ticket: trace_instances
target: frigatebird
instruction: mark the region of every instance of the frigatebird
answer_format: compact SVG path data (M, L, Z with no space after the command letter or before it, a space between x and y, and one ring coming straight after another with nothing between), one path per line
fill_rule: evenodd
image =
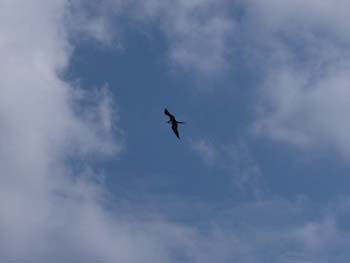
M171 123L171 126L173 131L178 139L180 139L179 133L178 130L178 124L181 124L185 122L181 122L177 121L175 117L165 108L164 112L169 118L168 124L169 123Z

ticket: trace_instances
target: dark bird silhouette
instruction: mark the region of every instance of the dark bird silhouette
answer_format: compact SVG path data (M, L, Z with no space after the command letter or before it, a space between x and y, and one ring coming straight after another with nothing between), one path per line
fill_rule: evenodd
M178 130L178 124L182 124L185 122L181 122L177 121L175 117L166 109L164 110L165 116L166 114L169 118L168 124L169 123L171 123L172 127L171 125L173 131L178 139L180 139L179 133Z

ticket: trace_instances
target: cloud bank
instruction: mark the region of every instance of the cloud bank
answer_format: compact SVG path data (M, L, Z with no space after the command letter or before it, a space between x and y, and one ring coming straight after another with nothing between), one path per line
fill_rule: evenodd
M103 214L98 203L98 187L91 183L87 172L74 173L68 163L77 158L83 158L91 154L104 155L118 154L121 146L112 136L112 128L108 121L114 117L107 96L101 94L92 107L82 109L79 105L85 98L79 88L74 87L61 78L68 64L73 48L70 44L64 23L69 1L23 1L1 1L0 8L1 35L0 50L2 61L0 68L1 79L0 120L1 126L0 143L1 147L0 154L1 177L0 227L3 234L0 239L1 261L12 260L24 261L31 260L46 260L61 256L74 257L74 253L98 253L87 249L98 244L98 232L107 232L108 224L104 224ZM96 230L96 239L88 242L88 236ZM86 233L87 228L93 231Z

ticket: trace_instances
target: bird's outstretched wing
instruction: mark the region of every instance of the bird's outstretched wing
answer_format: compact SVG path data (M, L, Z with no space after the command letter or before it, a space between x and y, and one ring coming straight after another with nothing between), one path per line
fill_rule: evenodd
M173 130L177 138L180 139L179 133L178 130L178 125L177 124L173 124L172 126L172 130Z
M164 114L165 112L165 116L166 114L170 119L171 117L171 119L175 117L171 114L170 113L165 107Z

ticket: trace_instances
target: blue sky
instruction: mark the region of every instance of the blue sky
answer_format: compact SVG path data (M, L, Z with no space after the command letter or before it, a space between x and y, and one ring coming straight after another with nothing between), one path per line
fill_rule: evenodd
M350 90L348 86L350 69L348 18L349 2L340 0L336 6L332 1L255 0L250 2L221 0L155 1L104 0L100 2L59 0L51 1L29 0L24 4L16 0L4 0L0 5L0 53L4 59L1 67L0 146L0 162L3 171L0 177L0 219L0 262L162 262L317 263L329 262L342 263L349 262L350 226L349 168L350 144L350 126L347 121L350 108ZM180 127L181 141L174 136L163 112L165 107L186 123Z
M260 84L255 79L260 73L247 70L236 70L232 69L219 79L211 79L207 81L197 80L198 76L187 74L179 69L174 72L167 60L166 54L167 50L164 38L157 32L152 32L147 37L136 26L123 35L123 51L96 47L95 43L84 43L76 50L71 62L72 79L80 81L83 87L99 87L107 83L117 103L120 117L119 126L123 131L126 147L119 160L112 160L111 167L106 170L111 176L112 183L120 184L119 177L127 177L126 182L160 173L158 180L183 182L182 187L175 187L170 190L181 193L189 187L187 194L192 194L194 189L189 185L195 184L202 180L210 180L204 185L203 198L209 195L207 187L211 188L218 178L213 178L213 173L230 177L232 172L206 166L192 148L192 144L197 140L204 140L213 145L231 145L238 148L240 143L245 145L253 162L266 172L265 179L278 195L288 198L294 198L299 195L308 195L316 200L333 197L340 193L346 193L346 189L341 189L347 177L347 165L337 153L329 154L323 151L304 152L286 145L269 141L263 138L257 138L252 135L252 124L256 116L256 105L257 101L256 86ZM162 114L165 106L189 122L180 130L184 137L180 142L174 139L165 122L168 118ZM222 182L215 194L221 195L223 189L228 190L228 195L233 194L232 188L226 189L226 182ZM333 180L326 180L333 171L341 178L339 185ZM243 57L232 66L245 63ZM330 189L335 187L340 191L335 194ZM171 173L173 178L160 175ZM113 178L114 168L118 173ZM299 174L301 181L294 178ZM173 162L180 167L173 167ZM98 69L103 65L103 70Z

